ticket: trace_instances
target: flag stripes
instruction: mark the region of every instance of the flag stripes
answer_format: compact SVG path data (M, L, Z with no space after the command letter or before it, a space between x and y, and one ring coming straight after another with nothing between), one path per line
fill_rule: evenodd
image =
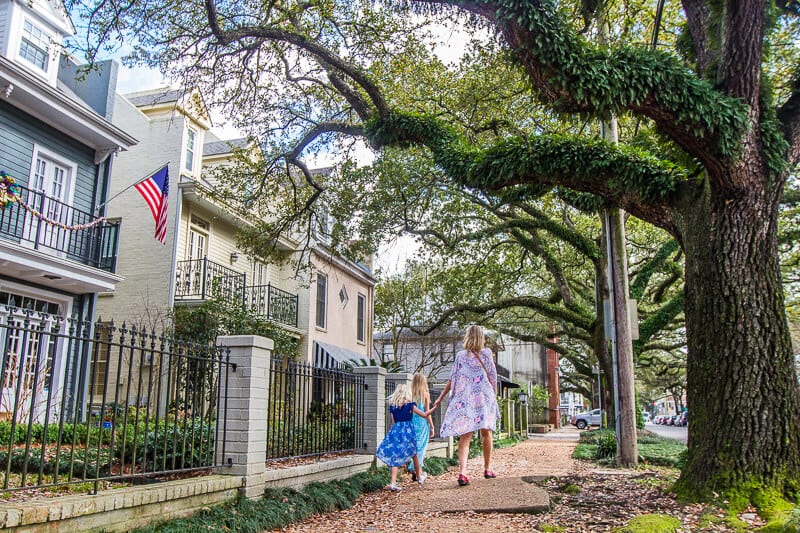
M150 176L135 185L136 190L141 194L151 211L153 217L156 223L154 237L163 244L166 244L166 234L168 203L169 180L168 171L168 166L166 165Z

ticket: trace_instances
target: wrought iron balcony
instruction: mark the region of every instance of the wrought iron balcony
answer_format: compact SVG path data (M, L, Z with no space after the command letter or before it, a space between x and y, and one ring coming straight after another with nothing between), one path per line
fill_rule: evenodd
M205 300L212 297L230 300L243 301L246 276L229 268L203 257L203 259L179 261L176 266L175 300Z
M250 286L246 284L247 276L206 258L205 259L180 261L176 264L175 300L180 302L197 301L204 301L210 298L219 298L230 301L238 302L249 311L279 323L296 327L298 322L298 296L282 290L269 284L265 285Z
M87 212L75 208L59 200L19 185L18 200L7 204L0 212L0 238L8 240L56 256L61 257L110 272L114 272L116 268L119 232L119 222L111 222Z
M295 326L296 328L298 321L298 295L289 293L271 285L271 284L264 285L250 286L246 287L245 300L245 307L250 311L280 323Z

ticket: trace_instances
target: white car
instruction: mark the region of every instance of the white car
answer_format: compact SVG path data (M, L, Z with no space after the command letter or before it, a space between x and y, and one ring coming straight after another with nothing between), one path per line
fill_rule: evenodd
M642 414L645 424L650 423L651 421L650 413L646 411L643 411Z
M570 423L581 430L589 426L601 426L602 414L601 409L594 409L592 411L575 415L571 418Z

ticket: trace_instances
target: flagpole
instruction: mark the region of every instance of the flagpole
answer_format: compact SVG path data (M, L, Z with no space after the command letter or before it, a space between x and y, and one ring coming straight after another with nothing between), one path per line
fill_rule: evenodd
M148 179L154 175L163 168L168 166L171 163L168 161L161 165L152 171L150 173L146 174L144 178L140 179L129 185L114 195L104 202L98 205L95 209L96 214L103 207L110 203L114 199L136 185Z

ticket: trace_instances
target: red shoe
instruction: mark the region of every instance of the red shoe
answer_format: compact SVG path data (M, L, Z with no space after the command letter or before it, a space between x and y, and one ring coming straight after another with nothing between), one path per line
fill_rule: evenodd
M470 482L468 478L464 475L460 474L458 478L458 485L461 486L465 486L470 484Z
M495 473L493 471L489 470L485 470L484 473L484 478L488 479L492 479L497 477Z

